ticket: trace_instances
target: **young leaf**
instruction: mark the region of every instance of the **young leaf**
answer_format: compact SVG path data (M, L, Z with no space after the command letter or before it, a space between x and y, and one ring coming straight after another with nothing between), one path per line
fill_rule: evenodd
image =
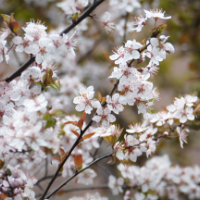
M62 162L65 156L65 152L63 148L60 148L60 152L61 154L60 159Z
M52 116L56 116L61 117L66 115L64 111L60 109L56 109L58 110L54 110L51 114Z
M87 139L91 137L95 134L95 132L91 132L93 133L90 133L86 135L85 134L82 138L83 140Z
M79 171L82 167L83 160L81 155L76 155L74 158L74 163L76 167L76 170Z
M83 119L81 119L77 122L79 123L77 124L80 129L82 128L83 123Z
M72 133L73 133L78 137L79 137L79 133L72 129L71 128Z
M106 102L106 97L102 97L101 102L102 104L105 100Z
M60 91L60 85L57 83L59 82L53 81L47 85L49 85L49 86L59 91Z
M56 122L56 119L54 118L47 112L44 116L43 119L44 120L46 121L46 128L52 127L55 126Z
M10 16L5 14L1 14L1 15L3 18L8 27L10 28L12 32L16 34L18 31L20 27L19 25L15 20L13 15L15 14L13 13L11 13Z
M101 103L102 97L102 96L100 92L98 92L98 99Z
M51 69L47 69L45 74L44 75L42 79L43 79L43 82L45 85L53 83L52 82L53 71Z
M84 111L81 117L82 120L84 121L86 117L86 113Z
M64 123L65 125L70 124L72 124L76 126L78 125L78 122L76 121L69 121Z

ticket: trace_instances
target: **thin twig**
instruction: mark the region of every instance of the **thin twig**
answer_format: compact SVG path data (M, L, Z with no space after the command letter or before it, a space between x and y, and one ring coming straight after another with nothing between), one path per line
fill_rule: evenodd
M101 189L109 189L108 185L107 184L103 184L103 185L89 186L81 187L69 188L62 191L64 192L68 192L77 191L86 190Z
M38 185L41 181L52 178L54 175L54 174L50 175L45 175L39 179L38 180L34 185ZM58 174L58 176L61 176L61 174Z
M92 156L95 160L96 154L97 156L98 151L100 148L100 147L98 148L96 148ZM101 145L103 141L103 138L101 136L99 143L101 147Z
M111 175L110 171L109 173L107 169L98 163L95 165L100 168L102 171L108 175Z
M127 23L129 15L129 14L130 13L126 12L125 18L124 31L123 42L125 42L126 38L127 27Z
M89 168L96 163L103 159L104 159L109 157L114 153L112 152L108 154L100 157L95 160L86 167L82 169L77 172L72 176L64 182L57 188L46 197L48 199L59 190L64 186L75 177L82 172ZM39 199L42 200L42 198Z

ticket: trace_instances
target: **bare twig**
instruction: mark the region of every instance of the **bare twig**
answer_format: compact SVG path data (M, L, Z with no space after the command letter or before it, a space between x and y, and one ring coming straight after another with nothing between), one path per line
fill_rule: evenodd
M40 182L44 180L52 178L54 175L54 174L50 175L45 175L39 179L38 180L34 185L39 185ZM61 176L61 174L58 174L58 176Z
M127 27L127 23L129 15L129 14L130 13L126 12L125 18L124 31L123 42L125 42L126 38Z
M113 153L113 152L110 153L105 155L98 158L91 163L86 167L82 169L77 172L72 176L64 182L57 188L46 197L48 199L54 194L58 191L70 181L79 174L89 168L96 163L103 159L110 157ZM40 200L44 199L42 198L40 198Z

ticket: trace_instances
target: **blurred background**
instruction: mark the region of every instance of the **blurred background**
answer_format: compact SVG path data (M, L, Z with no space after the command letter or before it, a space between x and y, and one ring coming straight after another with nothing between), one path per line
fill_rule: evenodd
M159 91L161 98L159 102L155 102L152 112L160 111L166 106L173 103L174 97L178 97L185 94L197 94L200 98L200 4L200 0L184 0L180 1L172 0L140 0L141 8L138 8L129 13L122 11L114 13L110 12L112 21L116 23L116 29L112 32L107 34L101 24L98 20L108 7L108 1L99 6L93 13L96 19L89 18L84 21L86 28L82 28L83 37L77 37L79 41L76 51L77 56L75 62L76 68L72 68L71 63L63 63L57 66L58 75L62 76L66 73L72 77L76 77L81 78L81 82L87 86L94 85L96 91L100 91L103 96L109 94L116 80L110 80L107 78L111 73L115 63L108 59L115 47L122 45L127 39L131 40L135 39L140 42L149 36L150 32L147 28L143 29L142 34L128 31L134 19L142 13L142 9L146 9L161 8L166 11L165 16L172 16L172 19L163 21L158 19L158 24L166 23L167 27L163 34L169 37L168 42L172 43L175 48L175 53L167 56L167 59L160 63L158 73L154 77L152 81ZM32 19L44 22L48 32L60 32L70 24L69 18L57 4L63 1L47 0L0 0L0 13L10 15L10 13L14 13L15 20L23 27L28 22ZM158 146L155 155L162 155L167 153L174 164L179 164L183 166L190 165L200 165L199 153L200 151L200 134L198 130L200 126L198 122L194 125L190 126L191 130L188 140L188 144L184 145L184 149L180 148L178 139L170 140L163 140ZM28 59L27 55L13 51L9 53L11 58L8 64L4 62L0 64L0 80L5 78L18 68ZM123 113L118 116L118 123L125 127L132 123L141 121L142 116L137 114L137 108L133 108L127 107ZM145 155L138 159L137 165L143 165L147 158ZM94 167L98 174L102 174L102 178L108 174L102 173L102 169ZM147 24L151 30L154 26L154 22ZM113 170L114 166L107 166L108 172ZM68 114L73 113L73 109L67 109ZM127 32L123 32L123 26L126 26ZM106 195L111 194L110 191L106 191ZM99 151L98 154L102 155L103 151ZM106 147L106 143L102 143L103 147ZM105 166L105 162L102 162L101 166ZM83 46L84 42L88 43ZM23 33L22 28L20 33Z

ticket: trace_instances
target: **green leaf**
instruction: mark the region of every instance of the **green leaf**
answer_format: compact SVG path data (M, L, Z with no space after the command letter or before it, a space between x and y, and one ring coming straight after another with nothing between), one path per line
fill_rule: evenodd
M52 116L56 116L61 117L66 115L64 111L60 109L56 109L58 110L54 110L51 114Z
M46 86L46 84L50 84L52 81L53 71L51 69L47 69L45 74L44 75L42 79L43 79L43 82Z
M60 85L55 81L54 81L49 84L48 85L53 88L59 91L60 91Z
M78 18L79 15L77 11L76 13L72 15L72 21L75 22Z
M166 24L162 24L152 30L152 32L151 37L155 37L155 38L159 36L157 35L160 35L167 26Z
M44 121L45 119L46 123L46 128L52 127L55 126L56 122L56 119L53 117L48 113L46 113L43 118Z

